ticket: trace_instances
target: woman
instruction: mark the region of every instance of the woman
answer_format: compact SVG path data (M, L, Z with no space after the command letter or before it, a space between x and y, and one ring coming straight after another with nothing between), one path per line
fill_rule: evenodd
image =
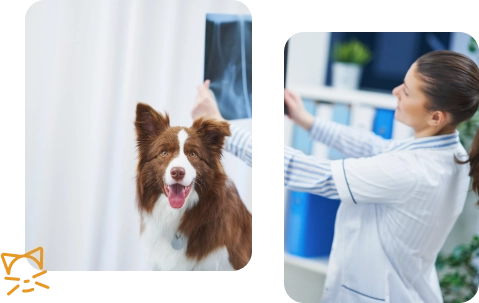
M285 89L285 102L289 111L289 117L296 123L309 131L311 137L340 151L351 158L333 161L314 158L285 146L284 167L285 172L284 183L290 189L304 191L342 200L336 218L335 232L322 302L443 302L434 265L438 253L463 208L471 176L474 191L479 192L479 133L475 137L469 156L460 143L456 126L474 115L479 105L479 69L468 57L449 51L436 51L422 56L413 64L405 76L404 83L394 89L393 94L399 99L394 118L414 129L414 138L399 141L382 139L372 133L357 130L327 121L316 120L304 109L301 99Z

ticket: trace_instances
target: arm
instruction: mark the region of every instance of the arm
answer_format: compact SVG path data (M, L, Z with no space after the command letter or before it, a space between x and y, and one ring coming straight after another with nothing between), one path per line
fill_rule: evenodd
M417 195L418 177L417 169L418 165L413 159L400 154L390 153L381 154L375 157L339 160L324 160L305 155L301 152L289 147L285 147L284 162L284 183L285 187L292 190L309 192L332 199L340 199L342 203L358 204L365 203L403 203L410 200Z
M331 161L319 159L312 156L308 156L299 151L289 147L284 147L284 186L289 189L299 191L308 192L326 197L332 199L340 199L332 176L331 167Z
M252 153L251 134L248 132L230 123L230 130L232 135L230 137L226 137L225 149L233 154L245 162L248 166L252 167Z
M301 97L286 88L284 91L284 101L288 109L288 116L293 122L309 132L312 140L316 140L341 152L345 155L351 157L361 157L372 156L380 153L390 144L391 140L386 140L376 135L372 132L353 128L330 121L324 121L314 117L305 110Z
M311 139L322 143L339 151L349 157L353 157L357 158L362 157L368 157L376 155L380 153L384 150L391 144L392 140L387 140L371 132L354 128L330 121L326 121L316 118L313 123L309 133Z

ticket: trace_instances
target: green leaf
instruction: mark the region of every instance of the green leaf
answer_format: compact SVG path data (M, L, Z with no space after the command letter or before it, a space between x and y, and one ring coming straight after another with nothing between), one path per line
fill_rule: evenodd
M444 301L445 303L454 302L463 302L468 300L474 296L478 289L479 276L478 271L473 262L473 256L478 255L479 242L479 238L476 234L472 239L470 243L460 244L449 254L440 253L436 261L436 267L440 278L439 282Z
M370 62L372 58L372 54L368 47L356 39L352 39L351 41L342 43L337 41L333 47L333 51L332 56L334 61L339 62L350 63L354 63L360 65L364 65Z
M478 45L476 41L472 36L469 44L469 50L470 52L474 52L478 49Z
M471 244L476 245L474 246L479 247L479 237L478 235L474 235L472 240Z
M476 48L472 42L470 43L468 48L469 52L474 53L476 49Z
M460 124L457 128L459 132L460 136L460 140L462 144L468 151L470 147L477 131L479 127L479 111L477 111L471 119ZM479 239L475 239L477 240L473 240L474 243L478 243ZM479 244L477 244L478 246L479 248Z

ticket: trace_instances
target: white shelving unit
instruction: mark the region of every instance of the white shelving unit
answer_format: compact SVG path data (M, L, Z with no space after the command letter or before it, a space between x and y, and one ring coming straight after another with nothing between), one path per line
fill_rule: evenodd
M288 88L300 95L301 97L321 101L326 101L336 103L341 103L350 104L352 107L362 105L371 106L377 108L390 109L395 110L397 103L397 98L390 93L384 92L379 92L356 90L351 90L331 87L327 86L301 85L295 85Z

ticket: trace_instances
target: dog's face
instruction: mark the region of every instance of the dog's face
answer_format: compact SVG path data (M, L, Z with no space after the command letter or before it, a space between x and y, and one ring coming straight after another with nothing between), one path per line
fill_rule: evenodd
M137 134L137 144L139 156L137 171L137 194L140 208L150 212L161 194L166 195L170 206L175 209L181 209L187 206L189 199L194 193L201 197L206 189L205 187L215 183L213 179L216 171L222 171L220 161L223 144L226 136L230 135L228 123L200 118L195 120L191 128L179 127L170 127L168 115L163 116L148 105L140 103L137 105L135 125Z

